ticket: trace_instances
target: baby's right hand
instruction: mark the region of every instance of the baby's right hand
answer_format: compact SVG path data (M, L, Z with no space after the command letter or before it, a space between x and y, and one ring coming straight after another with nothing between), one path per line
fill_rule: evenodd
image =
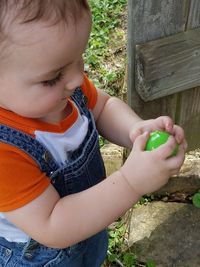
M167 142L154 150L150 151L144 151L149 135L148 133L144 133L136 138L131 152L129 156L124 164L121 168L120 171L129 184L137 194L142 195L153 192L157 190L167 183L168 179L173 175L178 173L184 161L185 155L185 146L182 144L179 145L179 150L176 156L169 157L176 146L176 142L173 136L170 137Z

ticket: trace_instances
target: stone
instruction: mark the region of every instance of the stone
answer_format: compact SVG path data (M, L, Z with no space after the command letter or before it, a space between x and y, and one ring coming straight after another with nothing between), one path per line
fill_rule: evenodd
M109 143L105 145L101 148L102 159L103 158L106 170L107 176L108 176L119 169L122 166L123 162L123 148L117 145L110 143Z
M174 176L170 178L169 182L163 187L153 194L157 195L161 195L170 194L181 193L189 195L193 194L200 189L200 151L198 148L197 150L191 151L186 154L185 160L179 173L179 174Z
M130 222L129 239L128 243L130 248L137 256L139 260L146 261L150 259L154 261L157 267L200 267L200 209L195 208L192 204L174 203L166 203L158 201L159 202L152 202L133 209Z

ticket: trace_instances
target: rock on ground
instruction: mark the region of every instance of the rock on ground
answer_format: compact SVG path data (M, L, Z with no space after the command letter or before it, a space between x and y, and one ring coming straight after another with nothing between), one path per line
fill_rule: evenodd
M132 251L137 255L139 260L146 261L150 259L154 261L157 267L200 267L200 209L195 208L192 204L173 203L153 202L133 210L130 226L129 239L129 245Z
M153 260L157 267L200 267L200 209L194 207L191 201L191 196L200 189L200 163L199 150L188 153L184 163L179 174L170 178L168 184L155 193L155 195L166 196L165 201L170 199L179 200L172 203L168 202L154 201L145 205L140 206L140 208L133 209L130 221L129 245L134 253L138 256L139 260L145 261L149 259Z
M114 144L109 143L105 145L101 148L101 153L103 158L106 170L107 176L108 176L119 169L122 165L123 161L123 148Z

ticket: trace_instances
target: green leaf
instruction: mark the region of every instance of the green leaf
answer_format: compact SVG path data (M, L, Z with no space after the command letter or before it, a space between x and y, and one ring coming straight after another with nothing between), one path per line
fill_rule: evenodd
M155 262L152 260L148 260L146 263L146 267L156 267Z
M109 262L114 262L116 260L117 256L116 254L110 253L112 254L108 255L108 258Z
M200 208L200 193L198 193L194 194L194 196L192 198L193 205L197 208Z
M133 254L131 253L126 253L123 258L123 262L126 267L134 267L134 265L136 262L137 257Z

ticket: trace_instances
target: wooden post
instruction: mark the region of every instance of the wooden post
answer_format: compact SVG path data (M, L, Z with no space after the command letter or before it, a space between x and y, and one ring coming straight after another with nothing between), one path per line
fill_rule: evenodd
M197 138L200 128L200 123L196 123L200 120L200 107L199 103L200 97L199 88L187 90L184 92L172 94L161 98L146 102L144 102L137 92L135 85L136 45L145 44L146 42L169 36L181 32L192 29L200 25L200 1L198 0L128 0L128 104L144 119L154 118L161 115L169 115L176 123L181 125L184 127L189 145L189 150L198 147L200 144L200 139Z

